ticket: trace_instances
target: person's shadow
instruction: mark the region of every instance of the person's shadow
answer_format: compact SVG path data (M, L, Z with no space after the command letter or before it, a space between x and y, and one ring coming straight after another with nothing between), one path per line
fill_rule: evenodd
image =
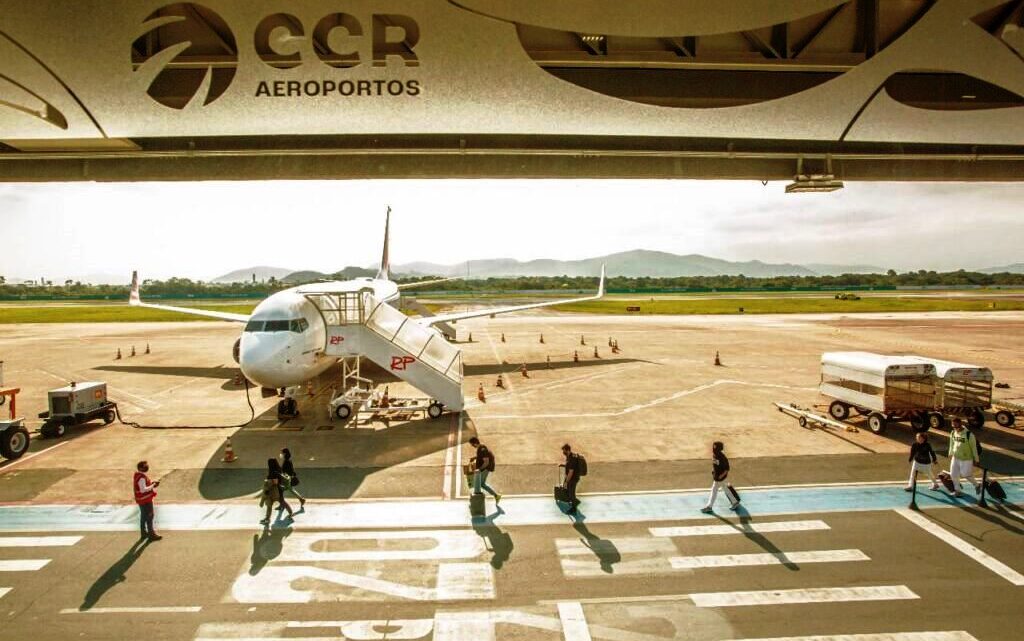
M249 575L255 576L265 567L268 562L278 557L282 552L284 540L293 532L292 527L278 528L271 528L268 524L260 534L254 534L252 539L253 545L250 561Z
M581 542L595 554L599 561L602 571L608 574L614 573L614 565L622 560L621 554L611 540L603 539L591 532L584 522L586 517L577 510L574 521L573 527L582 537Z
M783 566L792 571L799 571L800 567L786 557L785 553L766 537L750 528L754 520L741 504L736 511L739 519L739 524L735 523L722 516L715 514L714 516L726 524L735 528L749 540L755 543L780 561Z
M498 506L497 511L478 522L474 518L473 529L484 541L486 549L492 554L490 564L495 569L501 569L505 561L509 559L514 548L514 543L510 534L503 531L494 524L494 520L505 512Z
M141 538L136 540L128 551L102 574L90 587L83 599L82 604L78 607L79 611L86 611L90 609L114 586L127 580L126 574L135 562L142 554L151 541L147 538Z

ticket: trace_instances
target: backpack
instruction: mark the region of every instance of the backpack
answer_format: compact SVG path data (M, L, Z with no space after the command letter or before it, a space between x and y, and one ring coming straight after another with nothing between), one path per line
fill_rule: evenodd
M580 477L588 475L588 467L587 462L584 456L577 453L575 455L577 459L577 471Z

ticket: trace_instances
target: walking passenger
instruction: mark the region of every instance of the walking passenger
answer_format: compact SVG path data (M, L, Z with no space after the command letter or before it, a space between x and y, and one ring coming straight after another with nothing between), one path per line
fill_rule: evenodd
M934 466L937 462L937 457L932 447L928 441L928 435L924 432L918 432L910 450L909 460L912 464L906 492L912 491L915 480L915 474L925 472L931 480L930 490L937 490L939 485L934 472Z
M137 469L133 479L133 486L134 496L140 510L140 520L141 538L157 542L163 538L154 531L154 510L153 501L156 495L155 489L160 485L160 481L151 482L147 475L149 469L148 462L144 460L137 463Z
M953 430L950 434L949 439L950 476L954 485L954 496L962 497L960 479L967 479L974 487L976 494L980 494L981 486L975 479L973 473L973 465L979 463L978 443L975 437L964 425L960 418L955 418L952 423Z
M713 461L712 476L713 480L707 504L700 510L704 513L712 513L714 503L720 490L724 490L729 498L731 511L738 509L740 501L738 496L726 480L730 470L729 460L724 453L724 444L719 441L715 441L712 446L712 453Z
M268 472L264 484L264 489L260 504L265 504L266 508L266 514L264 519L260 523L265 525L269 525L273 506L275 502L279 503L279 511L283 509L287 509L289 521L293 516L293 512L284 498L282 480L282 470L277 458L271 458L267 460L268 468Z
M565 475L564 486L568 493L567 498L571 508L566 513L571 515L576 514L577 508L581 503L577 496L577 487L581 477L586 475L586 461L582 456L572 451L570 444L567 443L562 446L562 453L565 459L565 463L563 465L565 469Z
M484 489L495 498L495 504L499 503L502 495L486 484L487 476L495 470L495 457L488 447L480 442L476 436L469 439L469 443L476 448L476 455L470 459L470 463L474 464L475 468L473 480L474 495L481 495Z
M304 508L305 498L294 488L299 484L300 480L295 471L290 450L284 447L281 451L281 467L284 477L284 483L283 488L300 500L300 508Z

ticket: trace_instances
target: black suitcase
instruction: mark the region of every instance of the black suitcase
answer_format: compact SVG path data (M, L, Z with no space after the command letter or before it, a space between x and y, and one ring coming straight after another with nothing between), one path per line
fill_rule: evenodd
M470 494L470 511L472 516L486 516L485 498L484 494Z
M1001 501L1005 500L1007 496L1005 491L997 481L987 481L985 488L986 492L993 498Z
M731 484L727 484L727 491L730 496L732 502L735 504L740 502L740 496L737 490Z
M949 473L943 471L938 474L937 478L939 481L948 492L955 492L955 487L951 477Z

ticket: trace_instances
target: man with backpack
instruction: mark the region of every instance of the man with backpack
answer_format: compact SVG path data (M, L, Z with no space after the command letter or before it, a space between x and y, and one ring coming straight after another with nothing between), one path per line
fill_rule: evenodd
M731 510L736 511L740 504L740 499L734 488L727 482L730 466L728 459L724 453L724 443L715 440L712 447L713 465L712 473L713 481L707 503L700 511L706 514L713 513L713 505L717 497L719 490L724 490L729 498Z
M494 496L496 504L500 503L502 495L498 493L486 483L487 476L495 470L495 458L493 454L486 445L482 444L476 436L469 439L469 443L476 448L476 455L470 459L470 463L475 464L475 470L473 479L474 495L482 495L482 489Z
M979 463L979 445L973 433L967 430L960 418L955 418L952 423L952 430L949 437L949 446L948 455L950 459L950 467L949 474L954 487L954 496L962 497L960 479L965 479L971 482L977 495L981 493L981 484L975 480L973 473L973 466Z
M563 465L565 469L565 478L563 486L567 491L566 501L570 504L570 508L566 513L572 515L577 513L577 508L580 503L576 495L576 489L581 477L586 476L588 471L586 460L582 455L572 452L571 445L567 443L562 446L562 452L566 462Z

